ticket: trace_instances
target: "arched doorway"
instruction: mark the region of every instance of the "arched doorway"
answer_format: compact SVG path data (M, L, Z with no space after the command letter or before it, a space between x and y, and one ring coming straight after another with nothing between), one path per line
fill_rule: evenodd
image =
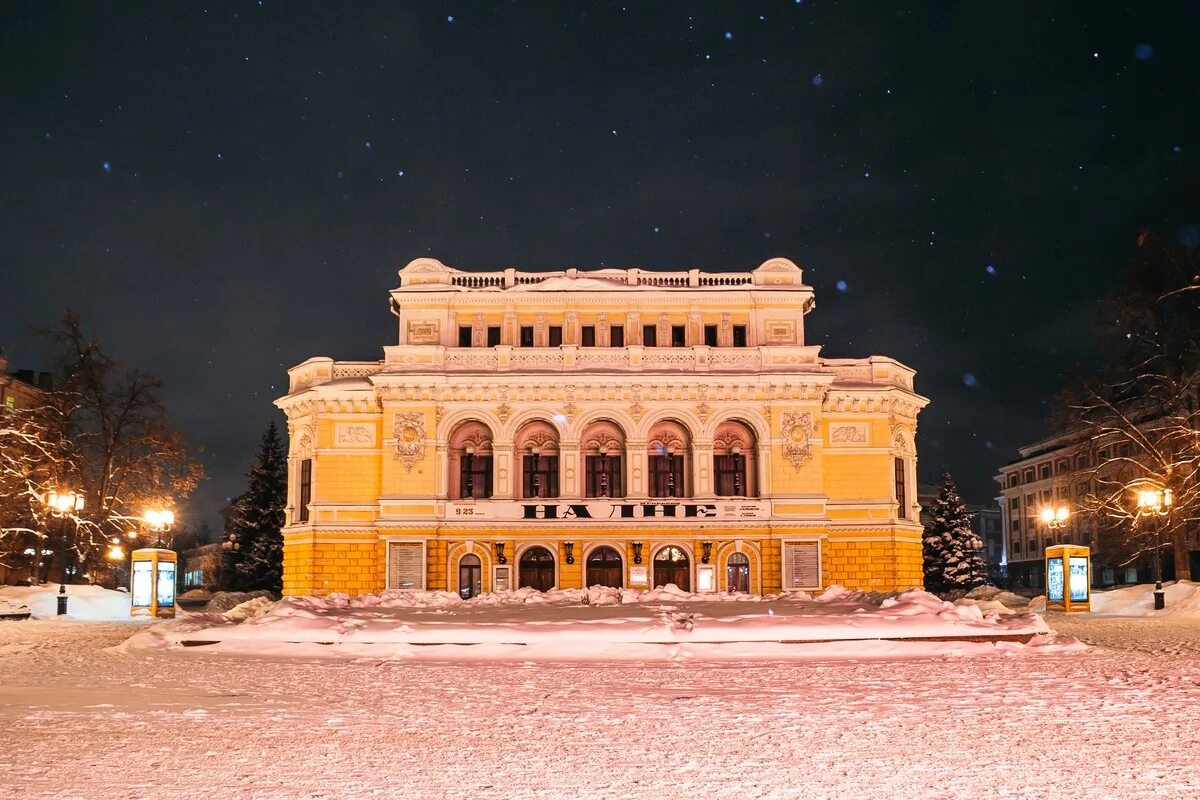
M540 546L535 546L529 548L522 553L519 563L519 587L531 587L540 591L547 591L553 588L555 583L555 565L554 558L548 549Z
M748 557L744 554L735 552L728 557L726 582L728 592L750 593L750 582L749 578L750 566Z
M655 555L653 560L654 574L654 586L659 587L672 583L684 591L690 591L690 562L687 554L682 548L672 545L661 548Z
M473 554L466 554L459 560L459 594L464 600L480 595L482 587L482 571L480 558Z
M586 586L607 586L617 588L623 587L623 562L620 555L614 548L607 546L601 546L593 549L588 555L586 563Z

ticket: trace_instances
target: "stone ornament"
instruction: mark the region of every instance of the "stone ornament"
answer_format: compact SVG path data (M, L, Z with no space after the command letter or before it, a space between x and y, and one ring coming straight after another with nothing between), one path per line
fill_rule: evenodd
M395 458L401 460L407 472L411 472L417 459L423 454L426 433L424 415L420 413L408 412L397 413L394 420Z
M373 426L362 424L337 424L335 428L335 445L341 447L373 447L375 443L375 432Z
M851 445L864 445L868 443L867 426L862 423L843 423L830 425L830 439L832 444Z
M811 456L812 416L811 412L784 412L782 419L782 425L781 429L784 455L792 465L798 471Z

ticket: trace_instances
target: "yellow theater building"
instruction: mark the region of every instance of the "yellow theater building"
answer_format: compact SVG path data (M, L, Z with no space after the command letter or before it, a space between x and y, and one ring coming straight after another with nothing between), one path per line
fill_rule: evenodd
M779 257L745 273L668 272L627 269L473 272L422 257L403 267L389 301L399 336L378 361L349 362L316 356L289 370L289 394L276 401L289 420L289 481L283 576L285 594L376 593L386 590L447 590L467 597L493 590L603 585L641 589L672 583L693 592L821 590L835 583L858 589L895 590L923 585L914 437L918 412L929 402L913 391L914 371L888 357L829 359L805 341L805 316L814 308L814 293L795 264Z

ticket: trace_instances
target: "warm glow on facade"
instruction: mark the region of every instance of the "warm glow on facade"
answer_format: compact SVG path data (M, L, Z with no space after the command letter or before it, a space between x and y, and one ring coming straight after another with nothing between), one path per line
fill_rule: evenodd
M922 585L921 528L917 519L915 430L917 414L928 402L913 391L913 371L890 358L828 359L804 340L804 317L814 306L813 292L792 262L776 258L747 273L655 272L619 269L478 273L453 270L432 259L418 259L400 271L401 287L391 292L391 308L400 323L398 344L385 347L382 361L344 362L315 357L290 370L289 394L276 402L287 414L290 442L283 590L288 594L434 589L469 595L502 588L607 585L641 588L672 582L691 591L819 590L837 582L852 588L891 590Z

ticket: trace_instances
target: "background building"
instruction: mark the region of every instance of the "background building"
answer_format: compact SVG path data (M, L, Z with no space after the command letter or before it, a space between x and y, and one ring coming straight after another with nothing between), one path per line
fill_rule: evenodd
M45 392L51 388L52 376L50 372L36 372L29 370L7 371L8 363L7 357L0 353L0 416L20 408L36 407L44 401ZM17 584L26 583L31 579L37 560L35 548L40 546L38 537L27 534L14 534L11 542L17 542L17 548L0 556L0 584Z
M794 263L776 258L747 273L655 272L631 269L472 273L451 269L432 259L417 259L400 271L401 286L390 294L400 338L377 362L344 362L314 357L289 371L289 394L276 402L288 417L290 478L284 553L284 593L292 594L444 588L468 596L490 589L595 585L643 587L671 583L697 591L820 590L834 582L863 589L898 589L922 585L914 436L917 413L929 402L913 392L913 371L890 358L826 359L804 341L804 319L815 301Z

